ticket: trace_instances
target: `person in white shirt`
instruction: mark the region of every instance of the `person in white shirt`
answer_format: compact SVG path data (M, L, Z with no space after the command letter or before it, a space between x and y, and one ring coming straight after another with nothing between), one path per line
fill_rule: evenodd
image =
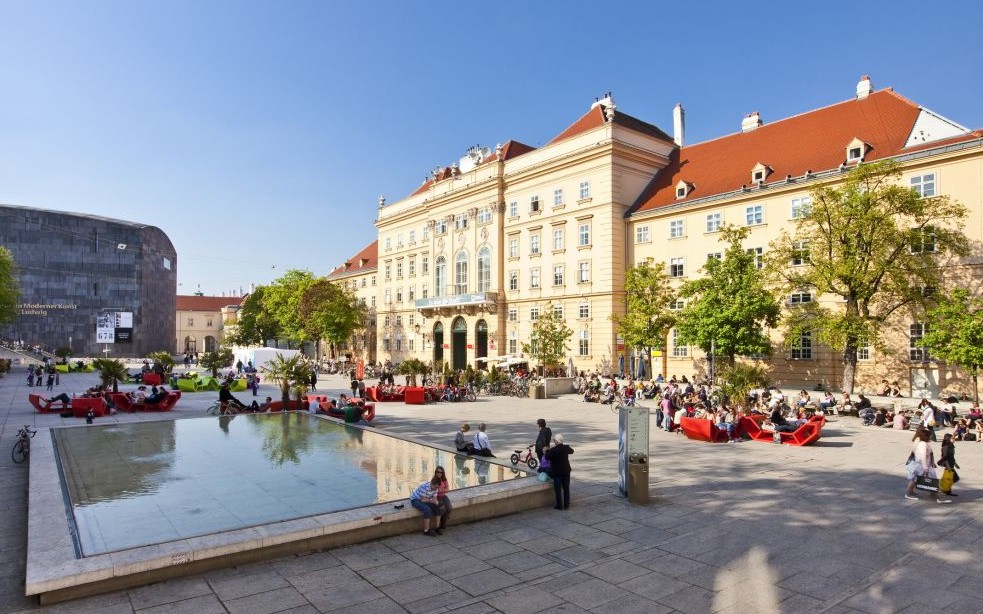
M479 456L494 457L494 455L491 450L489 438L485 432L486 428L485 424L481 423L478 428L478 432L476 432L473 438L474 454Z

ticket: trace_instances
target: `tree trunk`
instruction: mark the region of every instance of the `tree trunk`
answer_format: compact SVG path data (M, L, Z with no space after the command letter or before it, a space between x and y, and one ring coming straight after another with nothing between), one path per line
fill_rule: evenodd
M853 393L857 362L857 345L855 341L848 340L843 355L843 378L842 387L843 391L851 394Z
M289 409L290 399L290 391L289 384L281 386L281 391L282 395L281 400L283 404L283 410L285 411Z

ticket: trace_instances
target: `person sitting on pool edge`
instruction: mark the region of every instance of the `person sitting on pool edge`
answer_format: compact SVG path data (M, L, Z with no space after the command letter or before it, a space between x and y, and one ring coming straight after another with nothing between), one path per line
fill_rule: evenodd
M434 537L442 532L439 526L441 520L440 509L437 494L440 483L440 478L435 477L430 480L422 483L413 491L410 497L410 504L423 514L423 529L424 535Z

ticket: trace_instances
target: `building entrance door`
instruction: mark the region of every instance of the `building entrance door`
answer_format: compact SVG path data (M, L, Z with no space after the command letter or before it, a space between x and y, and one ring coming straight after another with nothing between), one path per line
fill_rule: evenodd
M433 333L433 361L435 366L444 359L443 352L443 346L444 340L442 323L438 322L434 324Z
M467 324L463 317L459 317L454 320L452 327L452 367L455 371L466 368L467 350Z
M487 366L486 362L476 360L479 358L486 358L488 355L488 329L486 321L482 319L477 322L476 327L476 339L475 348L476 368L482 368Z

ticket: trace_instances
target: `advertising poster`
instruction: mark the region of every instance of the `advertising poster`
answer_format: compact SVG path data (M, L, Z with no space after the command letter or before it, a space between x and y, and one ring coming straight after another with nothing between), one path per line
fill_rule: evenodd
M96 342L102 344L110 344L115 342L115 318L113 313L105 313L97 315L96 332Z
M133 312L107 312L97 315L96 332L96 342L100 344L128 343L132 343L133 335Z

